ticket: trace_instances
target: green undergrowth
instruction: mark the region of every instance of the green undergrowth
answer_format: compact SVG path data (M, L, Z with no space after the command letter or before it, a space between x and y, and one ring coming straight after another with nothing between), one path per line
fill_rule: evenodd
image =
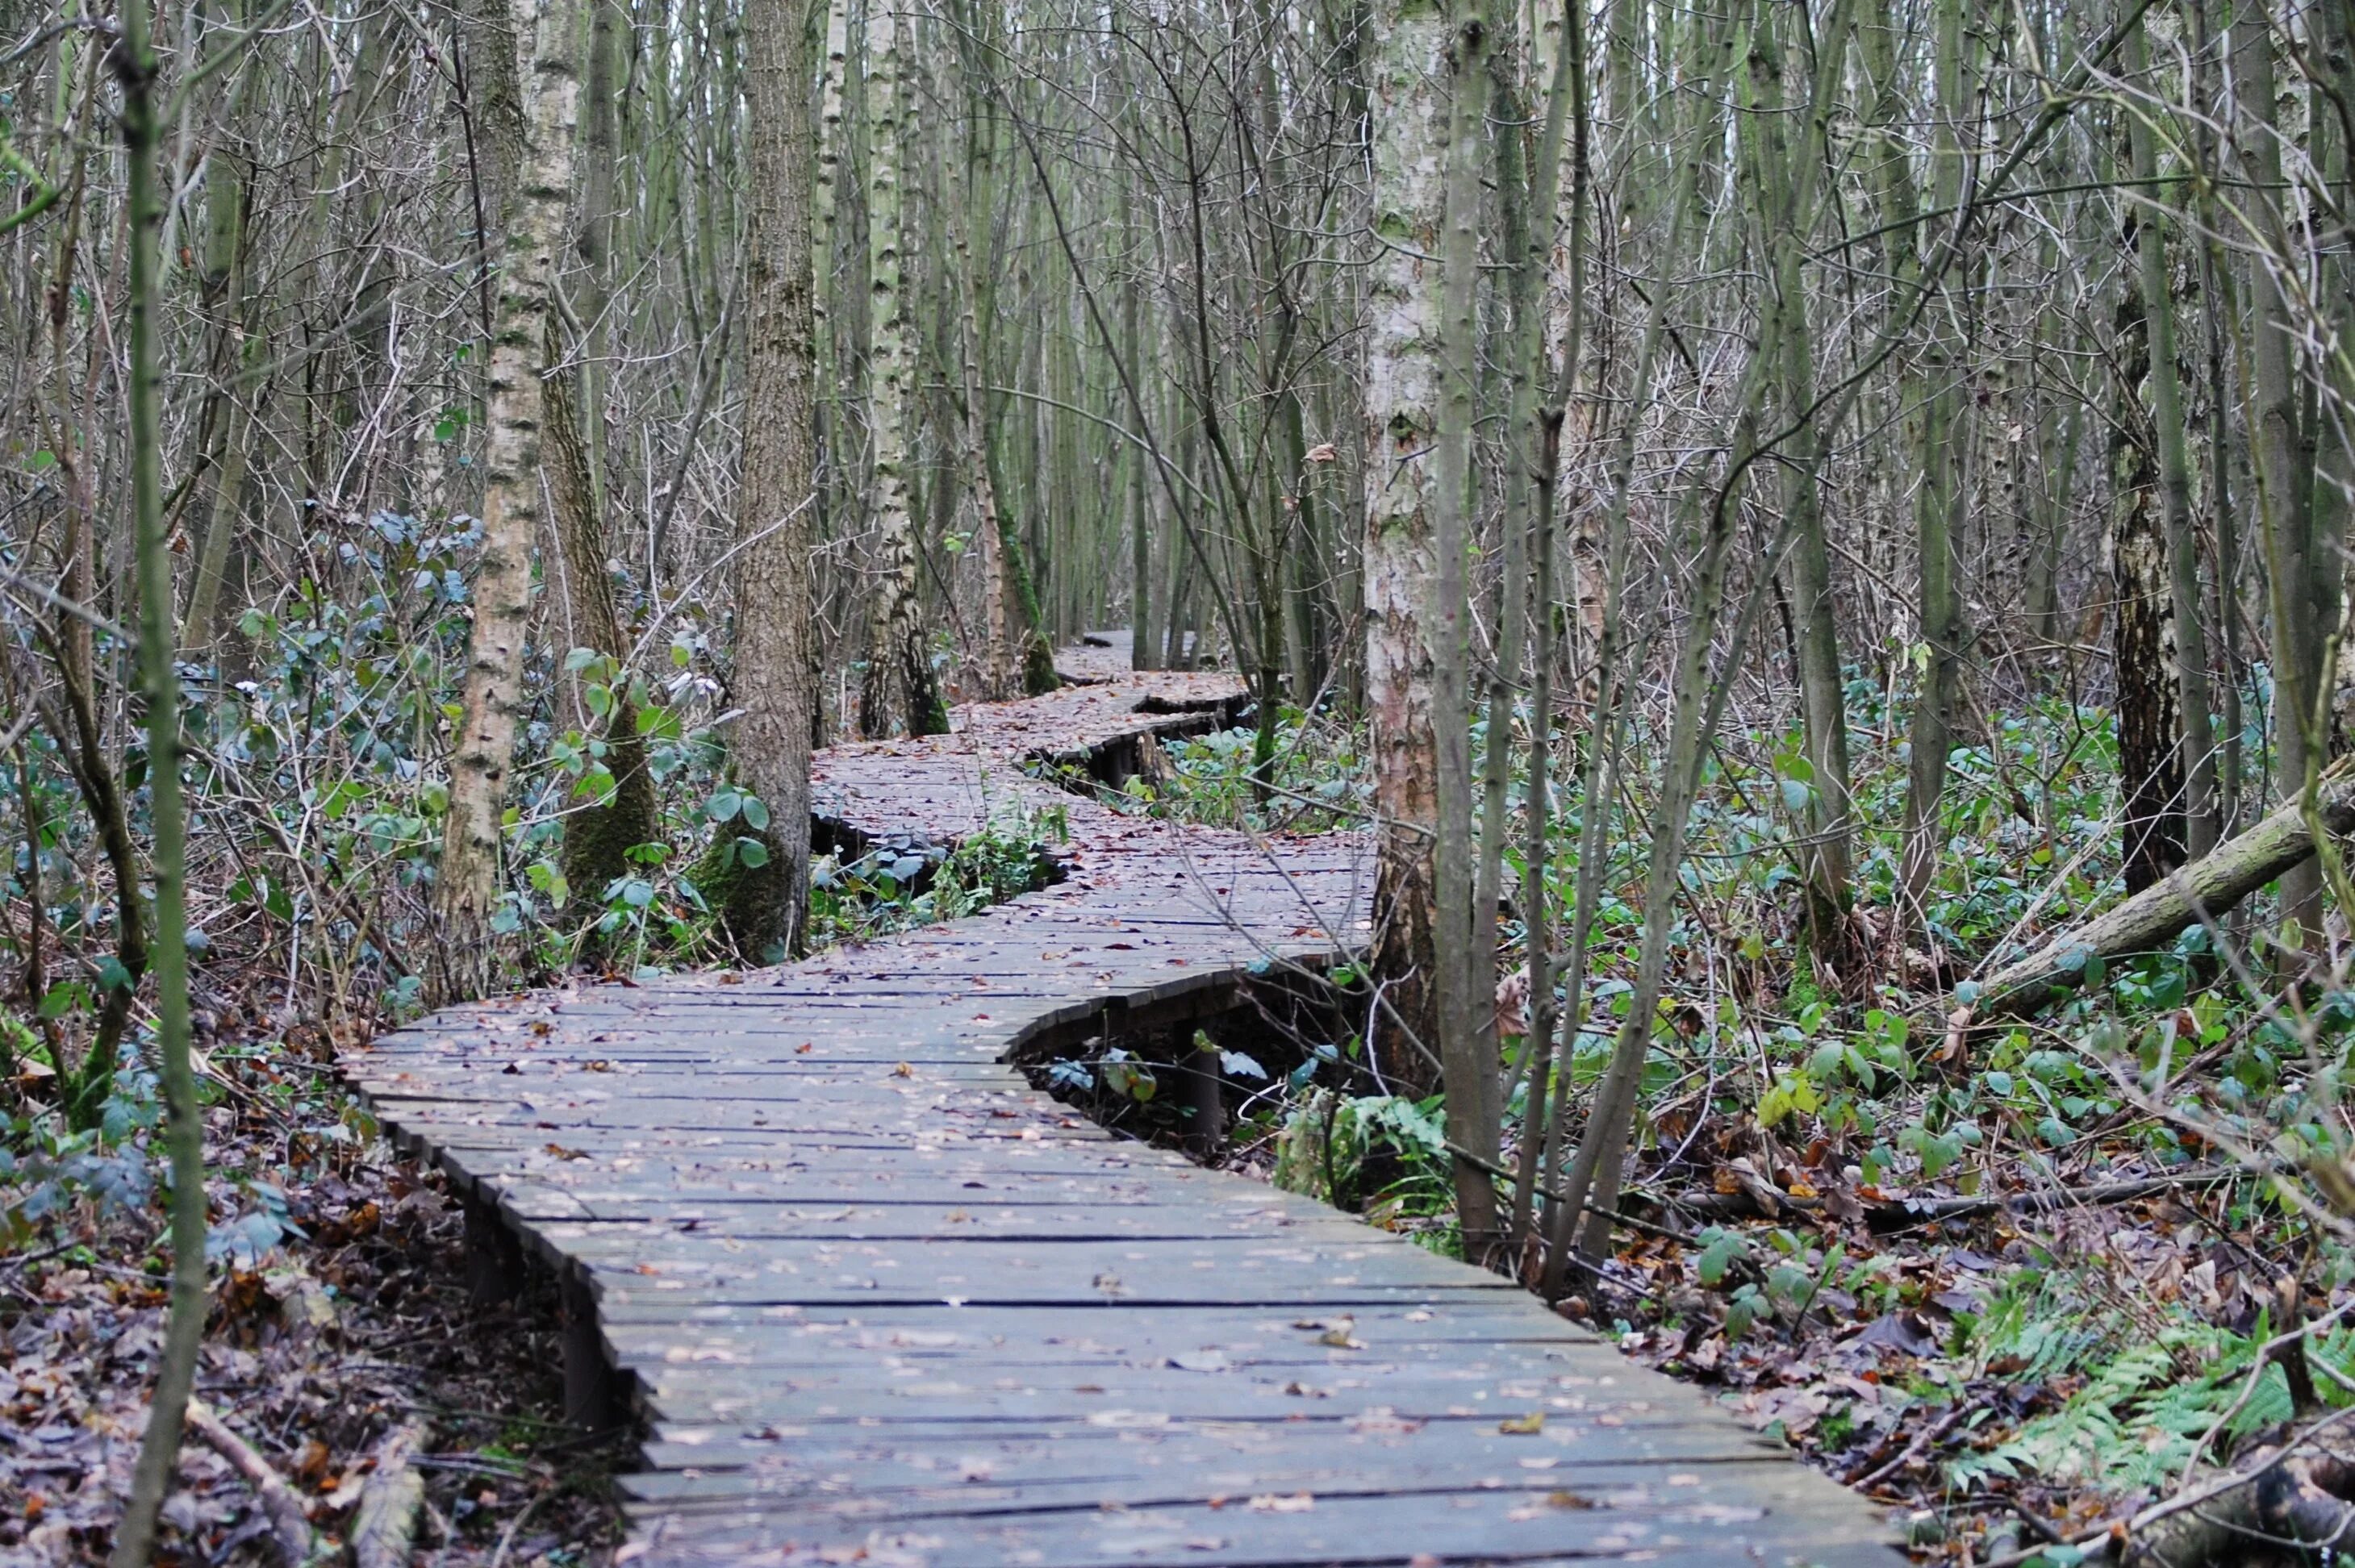
M996 805L978 828L946 846L910 834L890 833L855 848L813 854L809 941L813 949L882 937L942 920L960 918L1050 884L1059 876L1052 851L1069 839L1068 813L1059 807L1035 808L1018 800Z
M458 718L479 524L464 517L443 524L386 511L348 533L327 579L295 583L268 607L246 612L216 664L186 669L194 960L225 969L266 952L329 1012L408 1014L423 1000L420 959L432 939L431 893L449 804L439 768ZM780 958L730 948L711 893L737 871L766 863L771 808L737 778L729 752L726 669L706 607L690 600L643 632L652 652L626 670L589 650L534 645L523 685L531 694L507 787L504 883L492 921L509 984L535 983L580 969L628 975ZM128 981L113 964L112 891L63 757L38 726L0 764L0 787L30 821L0 873L0 898L24 900L37 885L50 962L36 1021L69 1044L85 1038L108 988ZM969 849L927 848L921 874L894 874L905 853L837 858L813 895L812 929L846 938L960 910L1023 883L1024 845L1050 842L1053 826L996 812ZM623 849L624 870L594 888L571 885L562 838L573 814L617 798L616 767L642 753L655 806L652 833ZM145 832L144 752L133 733L122 771L134 836ZM613 585L627 619L651 610L618 572ZM608 732L616 714L630 715L634 747L617 746ZM102 663L130 655L101 630L95 653Z
M2081 1525L2174 1488L2194 1458L2227 1464L2290 1415L2286 1374L2259 1356L2288 1298L2310 1319L2355 1303L2355 1255L2306 1171L2328 1169L2350 1150L2340 1086L2355 1065L2355 984L2327 953L2299 985L2247 981L2303 962L2275 948L2266 895L2217 931L2193 925L2151 952L2086 961L2074 991L2037 1016L1949 1043L1946 1013L1970 980L2120 898L2115 740L2107 711L2044 695L1991 715L1950 753L1937 866L1918 926L1896 918L1907 769L1905 692L1858 679L1849 688L1857 818L1855 956L1842 973L1814 959L1796 857L1814 789L1796 728L1729 729L1707 766L1671 935L1669 977L1642 1078L1628 1203L1656 1217L1658 1233L1630 1232L1573 1304L1652 1362L1715 1389L1740 1414L1841 1473L1917 1507L1991 1552L2034 1543L2023 1517ZM1229 1086L1245 1106L1229 1160L1448 1252L1458 1249L1442 1096L1404 1094L1373 1078L1347 1020L1364 1018L1365 980L1344 963L1337 1022L1291 1052L1259 1050L1266 1082ZM1277 793L1253 794L1247 730L1170 746L1167 776L1129 786L1130 809L1224 826L1361 825L1369 796L1359 736L1288 717ZM1572 1033L1566 1082L1573 1139L1631 1001L1659 734L1636 726L1589 949L1586 1012ZM1558 923L1573 897L1584 735L1561 736L1545 886ZM2140 1182L2139 1195L2054 1209L1868 1225L1867 1213L1997 1194L2090 1194ZM2349 1404L2355 1339L2333 1319L2307 1350L2322 1404ZM1743 1217L1680 1209L1757 1189L1806 1204ZM1516 771L1508 791L1507 885L1518 895L1527 780ZM1500 980L1525 964L1518 897L1504 912ZM1514 1069L1530 1043L1506 1028L1500 1068ZM2263 756L2260 703L2244 749ZM1507 1165L1522 1107L1507 1106Z
M1263 778L1253 771L1256 730L1243 726L1159 741L1156 760L1117 789L1105 789L1075 767L1059 771L1058 781L1133 813L1210 827L1311 834L1365 826L1369 821L1371 789L1363 767L1363 728L1286 706L1280 716L1273 765Z

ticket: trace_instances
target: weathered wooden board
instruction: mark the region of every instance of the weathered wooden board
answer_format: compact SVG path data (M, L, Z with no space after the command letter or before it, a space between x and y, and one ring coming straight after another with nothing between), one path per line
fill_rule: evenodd
M1052 809L1069 826L1060 883L973 917L770 970L560 990L447 1011L352 1054L345 1066L388 1128L594 1302L595 1332L571 1335L572 1352L623 1372L647 1432L645 1471L629 1478L633 1561L645 1564L1250 1564L1657 1562L1691 1564L1895 1563L1890 1528L1868 1504L1793 1463L1689 1390L1633 1365L1516 1287L1298 1198L1108 1134L1030 1088L1003 1058L1044 1031L1099 1029L1138 1009L1217 1010L1247 977L1330 959L1336 933L1364 929L1366 845L1345 836L1263 842L1123 815L1024 775L1028 756L1103 772L1146 736L1195 733L1231 713L1242 694L1223 675L1127 673L1124 639L1075 655L1090 683L1032 701L961 708L954 736L836 748L816 759L816 796L838 836L950 842L1011 805Z

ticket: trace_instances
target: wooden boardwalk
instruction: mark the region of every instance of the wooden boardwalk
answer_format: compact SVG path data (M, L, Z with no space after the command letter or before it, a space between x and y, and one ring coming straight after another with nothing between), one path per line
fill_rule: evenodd
M1016 800L1069 810L1064 881L971 917L773 970L544 992L442 1012L347 1060L391 1136L443 1168L470 1205L481 1288L504 1289L527 1247L565 1281L569 1387L580 1415L634 1413L647 1430L644 1471L627 1478L634 1533L618 1560L645 1564L1392 1564L1627 1561L1761 1564L1897 1563L1881 1512L1740 1427L1697 1392L1635 1365L1514 1287L1303 1199L1106 1132L1028 1086L1002 1058L1039 1037L1221 1010L1254 965L1326 958L1364 899L1363 844L1342 835L1266 843L1123 816L1022 776L1022 757L1052 753L1113 776L1137 764L1136 735L1215 724L1238 694L1220 676L1132 674L1102 648L1066 663L1100 681L1031 702L963 708L954 736L838 748L818 758L819 810L837 834L954 836Z

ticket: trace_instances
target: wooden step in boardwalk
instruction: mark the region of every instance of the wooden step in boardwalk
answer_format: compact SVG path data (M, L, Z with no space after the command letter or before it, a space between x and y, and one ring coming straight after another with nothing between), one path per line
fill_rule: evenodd
M1635 1365L1514 1287L1302 1198L1109 1134L1028 1085L1003 1059L1040 1037L1220 1011L1254 969L1325 959L1363 914L1366 846L1344 835L1267 842L1124 816L1024 776L1022 758L1050 754L1110 777L1139 766L1138 735L1221 724L1240 695L1223 676L1129 673L1114 648L1066 659L1094 683L1029 702L964 707L954 736L837 748L817 759L819 811L837 836L912 832L944 842L1019 802L1069 812L1061 883L970 917L775 969L543 992L442 1012L356 1054L346 1066L400 1144L438 1163L472 1206L482 1286L496 1291L527 1247L566 1281L569 1387L583 1416L626 1400L647 1431L644 1472L626 1478L634 1531L619 1560L642 1564L1454 1564L1495 1563L1896 1563L1881 1512L1741 1427L1696 1391Z

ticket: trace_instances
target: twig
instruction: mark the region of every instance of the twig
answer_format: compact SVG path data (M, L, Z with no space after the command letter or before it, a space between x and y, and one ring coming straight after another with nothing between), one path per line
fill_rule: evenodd
M488 1564L488 1568L503 1568L514 1542L520 1530L549 1494L545 1490L534 1493L506 1527Z
M1866 1491L1917 1459L1924 1457L1959 1424L1976 1406L1959 1404L1942 1419L1915 1436L1902 1451L1866 1474L1844 1483L1853 1489Z
M1870 1224L1882 1234L1913 1228L1923 1224L2008 1212L2024 1215L2127 1202L2181 1188L2224 1183L2263 1174L2243 1168L2211 1168L2098 1185L2082 1189L1929 1199L1887 1199L1864 1205ZM1749 1213L1757 1202L1747 1194L1653 1195L1653 1202L1700 1214ZM1821 1198L1804 1198L1777 1192L1775 1201L1800 1212L1817 1213L1825 1207Z
M186 1404L186 1426L225 1458L255 1492L272 1526L272 1538L282 1561L289 1568L301 1568L311 1553L313 1539L304 1501L261 1455L227 1425L206 1404L192 1397Z

